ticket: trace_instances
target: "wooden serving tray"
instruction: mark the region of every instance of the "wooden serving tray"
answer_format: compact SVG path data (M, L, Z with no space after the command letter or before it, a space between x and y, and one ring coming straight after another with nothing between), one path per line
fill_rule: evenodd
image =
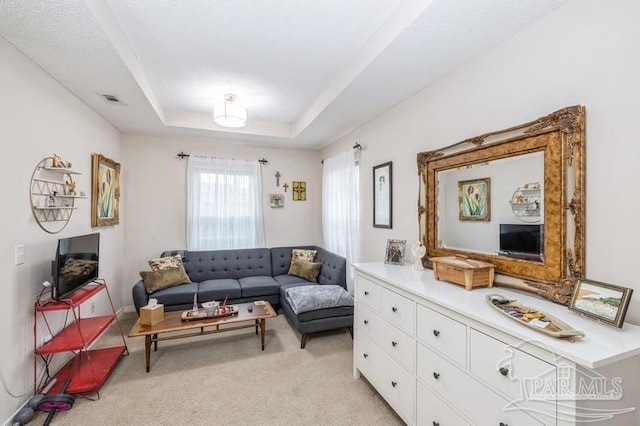
M198 309L197 313L192 310L182 312L181 319L185 321L199 320L213 318L220 318L235 315L239 313L239 307L234 305L226 305L227 310L225 313L217 314L211 316L207 316L204 309Z
M564 338L568 340L575 340L585 336L584 332L573 328L564 322L551 315L532 307L527 306L513 299L509 299L501 295L495 294L490 294L486 296L486 301L498 311L515 321L535 330L556 338Z

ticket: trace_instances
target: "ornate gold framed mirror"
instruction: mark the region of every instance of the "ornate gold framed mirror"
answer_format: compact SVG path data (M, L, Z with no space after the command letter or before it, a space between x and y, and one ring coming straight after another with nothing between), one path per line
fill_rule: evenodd
M421 239L427 250L424 265L431 268L428 258L439 256L462 256L496 264L496 284L514 287L533 292L558 303L567 304L571 297L575 278L584 276L585 245L585 142L585 108L572 105L530 122L507 129L477 136L437 150L419 153L417 157L420 185L418 216ZM486 201L491 212L489 220L471 220L475 214L481 217ZM482 182L491 180L490 187L474 187L466 182ZM515 228L518 234L509 234ZM515 243L514 235L520 236Z

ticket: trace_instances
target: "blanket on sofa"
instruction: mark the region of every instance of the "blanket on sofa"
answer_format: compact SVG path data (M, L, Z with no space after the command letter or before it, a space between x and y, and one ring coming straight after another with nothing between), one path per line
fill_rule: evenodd
M292 287L285 290L285 295L290 305L296 314L321 309L343 306L353 306L354 300L352 296L342 287L338 285L307 285L303 286Z

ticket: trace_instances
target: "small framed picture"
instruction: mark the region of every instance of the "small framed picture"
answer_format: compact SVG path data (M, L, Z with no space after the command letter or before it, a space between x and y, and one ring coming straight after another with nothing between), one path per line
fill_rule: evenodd
M628 288L586 279L577 279L574 290L569 306L570 309L608 324L621 328L623 324L633 290Z
M402 265L404 262L406 247L406 240L398 240L388 239L387 242L385 258L385 263L390 264Z
M284 206L284 194L270 194L270 207L275 208Z

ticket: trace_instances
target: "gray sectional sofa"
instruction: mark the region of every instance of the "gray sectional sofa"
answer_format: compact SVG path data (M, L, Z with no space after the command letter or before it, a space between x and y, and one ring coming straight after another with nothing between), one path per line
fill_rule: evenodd
M317 246L286 247L201 251L165 251L162 256L181 255L185 270L192 282L162 289L148 294L142 279L133 286L132 293L135 309L139 313L140 308L148 303L149 298L154 298L164 305L165 311L177 311L191 309L195 293L200 303L213 300L223 301L226 297L229 304L241 303L263 300L269 301L276 308L281 307L291 324L302 334L301 347L305 347L308 334L316 332L345 327L352 333L353 317L353 306L343 306L319 309L297 315L285 296L287 288L316 284L325 285L329 284L338 285L346 289L346 259ZM293 248L317 250L315 261L322 264L315 284L303 278L288 274Z

